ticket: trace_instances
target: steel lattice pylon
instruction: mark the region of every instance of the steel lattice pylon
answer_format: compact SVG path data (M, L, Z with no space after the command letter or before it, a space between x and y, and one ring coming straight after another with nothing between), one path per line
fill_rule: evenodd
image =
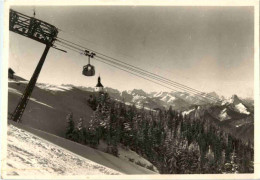
M46 45L45 49L37 66L24 92L16 108L11 117L11 119L18 122L20 121L27 104L30 97L32 93L43 65L44 63L49 50L53 45L53 44L56 39L58 33L58 29L56 27L45 22L37 19L36 18L27 16L10 9L9 26L9 30L37 41Z

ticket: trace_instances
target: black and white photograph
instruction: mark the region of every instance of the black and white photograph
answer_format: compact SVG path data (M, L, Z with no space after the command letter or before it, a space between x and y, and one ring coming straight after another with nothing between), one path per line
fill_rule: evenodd
M4 50L6 50L3 67L5 75L1 77L4 83L2 90L2 116L1 121L3 133L2 138L1 168L2 178L34 178L90 177L93 175L111 178L124 175L137 175L146 179L168 175L163 178L173 178L175 174L190 178L194 175L198 177L246 178L255 179L259 178L259 155L255 153L259 148L259 121L259 79L259 1L249 1L245 3L199 4L163 4L73 4L72 0L69 4L36 3L26 4L7 1L4 14L5 18Z

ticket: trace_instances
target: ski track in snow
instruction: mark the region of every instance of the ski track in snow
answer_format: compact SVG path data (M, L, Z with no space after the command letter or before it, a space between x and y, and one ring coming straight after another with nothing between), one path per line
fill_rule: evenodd
M8 125L7 148L7 153L6 174L10 176L11 175L33 176L40 175L81 175L96 175L100 174L107 175L116 175L121 173L106 167L84 158L69 151L57 146L34 135L18 128L12 125Z
M50 108L55 109L53 107L49 105L42 102L38 101L35 99L30 97L29 100L33 101L37 103L45 106ZM21 95L23 94L19 91L13 88L9 87L8 90L9 92L19 95L23 96Z

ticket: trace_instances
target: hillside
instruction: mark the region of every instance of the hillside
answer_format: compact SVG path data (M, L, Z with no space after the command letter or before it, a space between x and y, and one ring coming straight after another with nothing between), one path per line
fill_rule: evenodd
M223 99L217 103L201 101L201 99L184 92L169 92L147 93L142 90L123 91L122 93L117 90L110 88L104 90L108 93L100 94L91 91L91 88L66 85L36 84L35 88L22 118L22 124L35 129L34 133L41 135L39 132L48 132L42 137L79 155L86 157L85 151L81 148L87 148L95 153L87 156L88 159L124 173L130 173L121 169L129 166L142 166L155 172L166 173L182 173L195 172L199 171L200 166L197 162L199 158L203 159L203 173L208 172L216 173L229 172L228 168L225 164L225 161L229 163L233 153L238 153L245 159L247 163L251 163L252 145L254 138L253 134L254 120L254 107L251 100L245 101L235 95L228 99ZM13 112L28 82L22 79L14 81L9 79L8 93L9 97L8 111L9 115ZM196 153L195 159L193 163L196 168L191 171L174 165L176 163L182 163L182 157L186 153L191 154ZM220 169L211 169L204 158L209 153L213 150L217 155L216 160ZM114 155L112 160L105 163L100 159L104 158L96 151L97 149ZM214 146L220 146L213 143L217 140L221 144L227 153L225 157L222 150ZM244 151L248 151L248 158L239 151L234 152L238 147L242 147ZM240 172L251 172L244 163L241 167ZM118 159L125 160L124 167L119 167L117 164ZM53 134L61 137L65 137L70 140L54 138ZM170 163L174 168L168 169L165 164ZM166 163L162 161L161 157L169 158ZM171 153L175 154L178 159L172 159ZM218 97L215 92L210 94L213 96ZM231 147L227 145L232 143L236 145ZM167 150L169 154L161 154ZM220 156L226 160L221 162ZM135 174L140 171L130 171ZM141 174L148 172L142 170ZM173 151L176 147L178 151ZM173 149L168 146L174 146Z
M209 101L205 105L205 99L201 100L201 98L182 92L159 92L147 93L142 90L135 89L130 91L125 91L121 92L115 89L106 87L105 91L109 93L110 97L115 100L123 102L128 105L135 104L137 108L144 108L148 110L168 109L171 105L174 110L183 111L183 114L193 117L198 110L194 110L198 107L201 107L200 113L203 112L207 112L206 117L223 128L225 130L246 141L253 141L254 111L254 105L252 99L242 99L235 95L228 99L221 97L214 92L208 93L210 95L221 100L221 103L213 103ZM95 93L91 87L76 87L72 85L62 85L58 86L46 84L37 84L33 92L22 119L24 124L39 129L64 137L66 128L66 117L68 113L72 112L76 122L81 116L83 119L83 126L87 126L93 114L93 110L89 106L87 101L91 95L95 95ZM24 90L28 82L19 76L16 76L16 81L12 80L9 80L8 99L8 112L9 114L13 112L19 100L19 98ZM203 118L204 114L201 114L201 118Z
M94 95L96 93L87 91L85 87L76 87L69 85L64 85L58 86L42 84L37 84L29 101L22 119L22 124L18 124L11 121L9 122L38 136L61 147L73 152L90 160L116 170L122 173L129 174L140 174L155 173L137 164L139 162L144 162L146 166L152 164L132 151L119 148L119 158L113 156L109 154L101 152L104 151L101 146L99 151L97 150L62 138L65 134L67 123L66 117L69 112L73 112L76 121L81 117L83 117L83 125L87 126L93 114L93 110L88 106L87 101L90 95ZM15 81L9 79L8 96L8 112L9 116L13 111L28 82L21 78ZM13 130L21 132L21 130L14 130L12 125L8 132L8 136L11 135ZM37 149L42 148L41 146L39 147L32 147ZM14 138L24 138L23 136ZM67 173L72 173L69 169ZM134 161L129 161L129 159L133 159ZM15 171L14 174L20 174ZM35 143L30 141L27 143ZM120 163L120 167L116 165ZM13 149L11 147L8 151ZM42 144L37 142L36 144ZM20 167L23 167L22 163ZM23 163L27 162L20 162Z
M88 91L84 91L74 87L68 86L53 86L49 85L37 84L28 103L22 118L22 123L30 126L59 136L64 137L66 128L66 118L67 114L71 112L74 113L75 119L83 118L83 124L87 125L94 111L87 105L87 100L92 93ZM28 82L29 81L17 81L9 80L8 95L8 114L10 115L14 111L21 96Z

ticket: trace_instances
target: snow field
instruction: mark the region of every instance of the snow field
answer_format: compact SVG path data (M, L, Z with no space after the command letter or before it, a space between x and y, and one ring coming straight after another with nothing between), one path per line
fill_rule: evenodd
M39 175L53 175L51 176L60 175L100 175L98 174L107 175L117 175L122 174L116 171L91 161L69 151L55 145L32 134L18 128L12 125L8 125L7 147L7 151L6 174L10 176L16 175L25 176L32 176L36 177Z

